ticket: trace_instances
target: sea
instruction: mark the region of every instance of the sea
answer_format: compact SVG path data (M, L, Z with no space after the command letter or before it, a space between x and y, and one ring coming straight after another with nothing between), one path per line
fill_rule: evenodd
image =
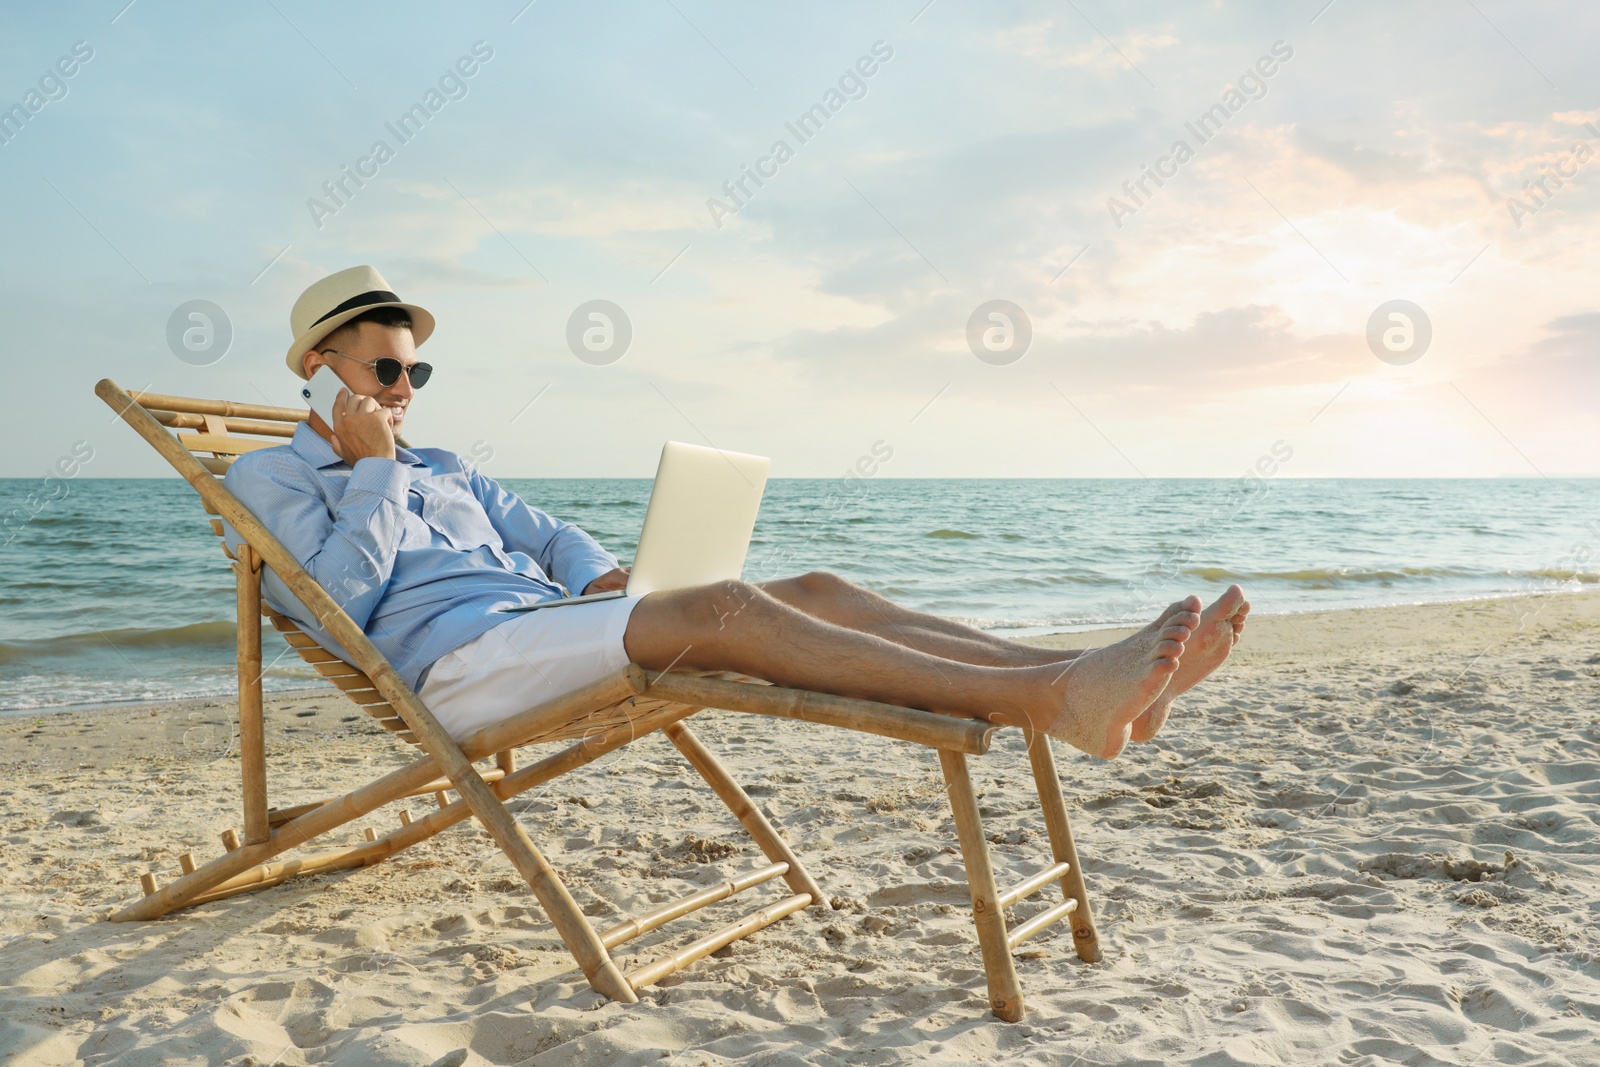
M1600 479L1369 480L1279 478L1246 479L779 479L768 485L743 576L758 581L825 568L905 605L1006 635L1025 635L1146 621L1160 606L1191 592L1210 598L1238 581L1262 614L1581 591L1600 582ZM222 695L234 690L232 574L195 493L182 479L78 479L0 480L0 715L35 715L59 708ZM632 556L650 490L649 479L502 479L529 503L585 529L625 562ZM323 686L268 627L264 685L275 691Z

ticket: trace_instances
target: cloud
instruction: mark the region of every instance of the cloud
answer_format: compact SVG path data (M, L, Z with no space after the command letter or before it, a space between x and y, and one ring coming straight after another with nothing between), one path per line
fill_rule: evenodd
M435 286L454 286L485 290L529 288L539 284L536 278L528 277L510 277L462 265L457 259L441 257L391 256L385 259L383 271L391 280L402 279L407 286L419 289Z
M1155 53L1179 45L1179 38L1166 27L1137 30L1106 39L1081 20L1072 30L1057 30L1055 19L1043 19L997 33L994 38L998 47L1014 52L1046 68L1076 68L1095 71L1125 70L1130 62L1137 64Z
M1558 317L1544 325L1548 334L1502 359L1496 368L1502 378L1544 383L1549 389L1549 402L1574 405L1590 412L1595 408L1595 398L1600 395L1600 311L1587 311Z

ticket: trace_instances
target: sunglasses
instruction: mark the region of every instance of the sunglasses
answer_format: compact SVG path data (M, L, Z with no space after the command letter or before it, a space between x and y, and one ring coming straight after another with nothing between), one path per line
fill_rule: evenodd
M363 360L332 349L319 350L319 354L333 354L372 367L380 385L386 387L392 386L398 381L402 370L406 373L413 388L421 389L429 381L433 369L431 365L425 362L417 362L407 365L392 357L383 357L373 361Z

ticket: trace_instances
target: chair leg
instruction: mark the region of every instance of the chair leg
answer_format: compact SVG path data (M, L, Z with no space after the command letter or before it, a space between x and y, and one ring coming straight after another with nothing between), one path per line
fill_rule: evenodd
M1072 933L1078 957L1089 964L1101 960L1101 951L1083 876L1058 777L1048 736L1029 732L1025 737L1055 861L1070 863L1070 868L1061 881L1063 895L1078 902L1072 914Z
M986 974L989 999L992 1012L1001 1019L1014 1022L1022 1018L1025 1010L1019 981L1009 947L1004 917L997 904L998 892L965 757L962 753L939 749L939 756L957 829L973 905L973 914Z
M516 770L515 759L515 752L511 749L507 749L495 754L496 767L506 775L512 774Z
M236 574L238 700L244 836L246 845L258 845L267 842L270 836L265 769L260 596L260 560L249 544L243 544L238 548Z
M434 760L426 757L327 803L279 827L265 844L233 848L212 862L187 873L152 894L110 916L113 921L141 921L155 918L188 905L197 897L288 850L296 848L336 828L360 818L388 802L407 796L414 787L431 782L438 772Z
M664 733L734 814L770 860L788 864L789 869L784 878L793 893L809 895L814 905L828 906L820 886L810 876L795 853L791 850L748 796L710 751L705 748L684 722L679 722L665 728Z
M445 768L446 745L453 747L458 766L446 770L457 792L529 886L567 948L595 991L614 1001L629 1004L639 1001L636 992L607 952L596 931L574 901L567 888L520 824L512 817L494 791L478 775L459 748L440 730L439 752L429 754Z

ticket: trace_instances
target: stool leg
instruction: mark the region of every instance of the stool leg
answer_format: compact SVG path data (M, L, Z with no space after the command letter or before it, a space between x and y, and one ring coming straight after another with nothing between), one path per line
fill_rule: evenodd
M973 906L973 915L985 968L991 1009L1001 1019L1014 1022L1022 1018L1025 1010L1019 981L1009 947L1004 917L997 905L998 892L965 757L962 753L940 749L939 754L966 869Z
M1058 777L1049 738L1042 733L1029 733L1026 741L1055 862L1069 862L1070 868L1060 881L1064 897L1077 900L1077 907L1072 914L1072 933L1077 953L1084 962L1094 963L1101 959L1101 951L1083 876Z

